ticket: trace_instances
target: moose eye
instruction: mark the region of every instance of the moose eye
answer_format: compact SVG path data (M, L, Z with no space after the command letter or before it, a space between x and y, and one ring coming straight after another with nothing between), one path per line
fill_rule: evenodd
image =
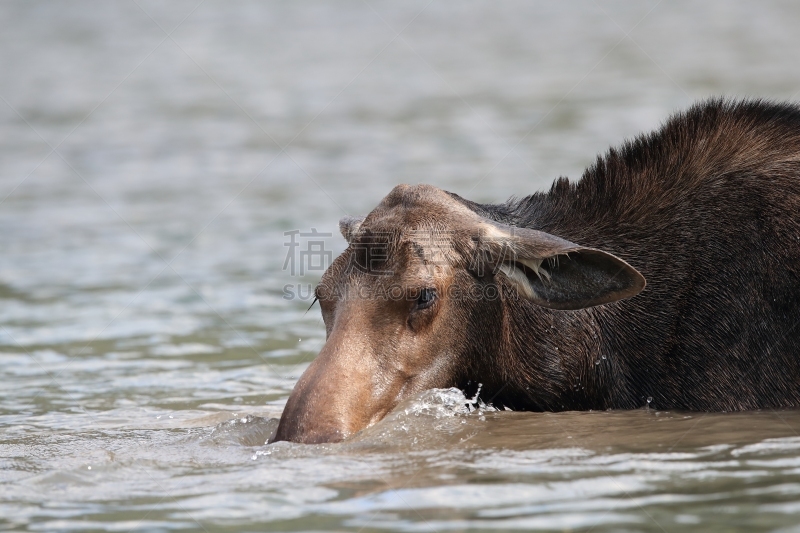
M421 290L419 295L416 301L416 309L418 310L427 308L431 306L434 302L436 298L436 293L435 289L430 288L426 288Z

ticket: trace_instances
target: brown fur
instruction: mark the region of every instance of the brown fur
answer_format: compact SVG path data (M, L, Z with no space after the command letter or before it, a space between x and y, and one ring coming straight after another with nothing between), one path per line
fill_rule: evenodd
M800 192L800 108L757 101L733 102L713 99L672 117L659 131L636 139L598 159L576 184L560 177L549 191L498 205L478 205L430 186L397 186L364 221L351 219L341 222L351 244L325 274L318 290L328 335L327 345L294 388L275 439L308 442L339 440L379 420L402 399L427 388L456 386L472 393L481 382L482 398L497 405L526 410L625 409L643 406L649 397L656 408L719 411L800 406ZM439 294L432 307L419 308L427 287ZM510 260L498 253L497 235L514 253ZM524 266L539 263L545 268L546 279ZM510 264L525 274L515 281L508 273ZM405 294L400 299L383 296L396 287ZM489 259L475 263L487 249ZM528 297L518 289L532 288Z

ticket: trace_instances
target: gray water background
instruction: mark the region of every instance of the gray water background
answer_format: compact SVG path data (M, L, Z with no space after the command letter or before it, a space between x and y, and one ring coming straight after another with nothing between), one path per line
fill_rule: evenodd
M324 245L335 255L345 246L336 229L342 215L367 213L396 183L430 183L478 201L498 201L544 188L559 174L574 178L609 146L655 127L671 112L712 94L797 100L800 95L800 4L793 2L685 1L465 2L430 0L402 2L36 1L4 0L0 5L0 529L48 531L356 531L569 530L582 531L797 531L800 521L800 413L792 411L715 414L661 412L654 408L628 412L542 414L463 409L465 399L454 391L437 391L415 399L350 443L318 446L264 445L297 378L325 341L323 325L308 301L284 299L284 285L313 285L321 272L285 270L288 230L329 232Z

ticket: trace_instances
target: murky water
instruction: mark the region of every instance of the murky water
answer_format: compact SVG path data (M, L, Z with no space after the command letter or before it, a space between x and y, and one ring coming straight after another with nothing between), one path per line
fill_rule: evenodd
M317 308L306 313L308 289L321 275L298 254L313 240L312 227L333 256L345 246L335 227L341 215L366 213L398 182L428 182L477 200L496 201L544 187L558 174L574 177L605 147L656 125L671 111L712 93L794 99L800 94L800 5L782 2L433 2L46 2L6 0L0 11L0 528L37 530L420 531L521 529L616 531L720 531L789 530L800 527L800 412L712 414L654 411L542 414L469 409L456 391L433 391L402 406L381 423L343 445L264 444L296 379L325 340ZM286 246L297 229L299 248Z

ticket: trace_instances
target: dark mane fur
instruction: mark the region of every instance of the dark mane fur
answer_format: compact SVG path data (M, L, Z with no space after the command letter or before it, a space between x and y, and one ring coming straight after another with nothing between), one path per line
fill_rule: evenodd
M546 231L582 245L604 249L628 261L647 277L648 285L638 298L576 312L547 311L520 300L505 321L516 348L508 369L494 377L484 391L497 402L517 408L549 409L626 408L644 405L649 396L658 408L729 410L800 405L800 107L757 100L738 101L712 99L671 117L657 132L637 137L599 158L576 183L560 177L548 191L498 205L466 204L482 215L514 225ZM545 391L519 396L527 383L544 381L552 383L552 394ZM535 375L530 358L547 359L548 376ZM527 333L554 329L558 332L553 340L526 338ZM555 393L564 390L574 391L570 396Z

